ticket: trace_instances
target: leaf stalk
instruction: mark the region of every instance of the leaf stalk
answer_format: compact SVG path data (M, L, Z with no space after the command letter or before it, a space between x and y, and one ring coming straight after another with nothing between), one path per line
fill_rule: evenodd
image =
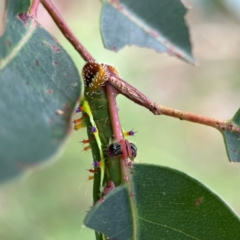
M37 12L40 1L41 0L32 0L32 2L29 12L30 15L36 18L37 16Z

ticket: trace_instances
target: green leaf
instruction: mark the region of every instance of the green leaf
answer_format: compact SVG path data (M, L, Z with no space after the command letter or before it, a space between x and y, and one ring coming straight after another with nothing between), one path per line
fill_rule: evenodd
M105 47L116 52L127 45L132 45L134 44L141 47L152 48L160 52L165 52L183 59L188 62L194 63L194 59L191 52L191 44L189 38L189 33L184 18L187 11L180 0L160 0L162 1L154 0L140 0L136 2L135 0L121 0L117 1L106 1L103 3L101 19L101 28L102 36Z
M221 132L223 135L224 140L228 156L230 161L233 162L240 162L240 108L230 121L228 121L227 127L223 127L221 128Z
M117 187L96 204L87 215L84 221L85 225L107 235L110 239L119 240L125 240L174 239L238 239L240 235L240 223L238 218L220 198L203 185L185 174L169 168L151 165L141 164L134 164L132 171L131 186L133 193L130 193L125 184Z
M26 13L30 5L30 1L12 0L8 0L7 23L4 35L0 39L0 138L0 181L6 180L18 175L24 170L50 157L60 148L69 132L71 113L79 97L80 91L80 78L77 70L72 60L65 51L50 34L45 31L35 20Z

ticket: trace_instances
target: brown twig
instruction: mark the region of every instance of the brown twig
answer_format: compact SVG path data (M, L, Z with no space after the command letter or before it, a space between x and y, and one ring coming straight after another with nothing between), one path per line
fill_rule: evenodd
M159 105L150 101L145 95L135 88L128 83L121 79L117 76L115 74L111 74L109 80L110 83L122 94L131 100L140 105L145 107L150 110L153 114L158 115L164 115L169 116L180 119L180 120L184 120L209 126L213 127L221 131L230 130L228 131L236 132L240 133L240 128L230 121L226 121L222 120L194 114L192 113L185 112L167 107Z
M70 29L67 24L58 11L50 0L41 0L41 2L50 15L61 31L64 35L69 41L72 45L79 53L84 60L87 61L95 61L95 59L93 57L86 49L81 43Z
M136 103L150 110L153 114L158 115L165 115L180 119L205 125L210 126L216 128L221 131L228 130L240 133L240 128L233 123L233 122L216 119L185 112L167 107L156 104L149 100L145 95L135 88L120 78L112 72L109 78L109 82L118 90L113 94L114 90L110 86L106 86L106 91L107 89L109 100L108 98L110 108L115 108L116 106L115 99L117 91ZM91 55L80 42L69 28L66 23L50 0L40 0L53 19L61 31L74 47L80 54L85 61L96 61ZM114 132L116 140L120 141L122 138L122 134L120 130L115 125L113 129L118 129ZM29 13L36 14L38 3L39 5L39 0L34 0L31 9ZM114 115L116 111L112 109L111 112L112 116L112 123L115 124L120 123L117 121L118 115ZM117 118L114 120L115 116Z
M40 1L41 0L33 0L32 3L31 8L30 6L29 14L32 16L37 17L37 12Z
M111 73L109 78L109 82L122 94L131 100L140 105L145 107L151 111L154 112L153 105L152 107L152 102L143 94L137 89L132 86L123 80L113 73Z
M116 97L118 93L118 92L115 87L108 83L105 84L106 93L108 101L108 106L110 114L111 121L114 137L115 141L116 139L118 143L119 142L123 139L122 130L119 118L117 105L116 104Z
M106 91L107 95L109 112L110 112L111 123L115 139L121 144L122 153L120 161L121 169L122 181L125 182L129 190L129 194L133 193L132 192L132 188L130 182L131 174L130 176L129 166L129 162L131 162L127 153L127 149L126 142L123 137L122 130L119 118L117 105L116 104L116 97L118 93L118 92L115 87L108 83L106 83L105 86Z

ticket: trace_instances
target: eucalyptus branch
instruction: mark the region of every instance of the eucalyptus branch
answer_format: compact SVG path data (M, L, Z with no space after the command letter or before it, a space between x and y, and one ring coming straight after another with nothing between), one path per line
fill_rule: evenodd
M118 113L118 109L116 103L116 95L117 97L118 92L115 87L108 83L106 83L105 87L107 95L108 103L108 109L109 107L111 121L114 137L121 145L122 152L120 164L121 164L122 179L127 185L130 194L132 194L132 190L130 182L129 182L131 177L129 172L130 162L132 165L132 162L129 158L127 151L127 146L128 142L124 140L122 133L122 130Z
M109 78L109 82L122 94L131 100L140 105L145 107L150 110L153 114L158 115L164 115L180 119L180 120L184 120L209 126L213 127L221 131L229 130L232 132L236 132L240 133L240 128L233 123L233 122L222 120L194 114L163 106L162 106L150 101L145 95L135 88L117 76L115 74L111 73Z
M122 94L131 100L140 105L145 107L151 111L156 115L160 115L161 113L160 111L156 111L159 109L155 109L155 108L152 102L142 93L137 89L126 82L113 73L111 73L109 79L108 79L111 84Z
M117 105L116 104L116 97L118 93L118 92L115 87L108 83L106 83L105 87L107 95L108 103L108 107L111 120L114 137L119 143L123 138L122 131L122 130L119 118Z
M111 73L108 80L116 89L116 91L107 84L106 85L106 90L108 94L109 100L110 113L112 118L113 130L116 129L115 133L115 138L119 141L123 138L120 130L118 129L117 124L118 115L114 114L118 111L113 109L116 107L115 98L117 94L117 91L125 96L134 102L148 109L155 115L164 115L169 116L180 119L213 127L221 131L228 130L240 133L240 128L231 122L199 115L182 111L159 105L155 103L150 100L142 93L137 89L126 82L120 78L112 72ZM41 0L43 5L49 13L61 31L73 46L80 54L84 60L89 62L95 60L92 56L81 43L73 33L68 26L62 17L53 4L50 0ZM34 0L30 12L36 14L37 7L40 0Z
M69 27L58 11L50 0L41 0L41 2L52 18L60 30L69 41L72 45L85 61L95 61L95 59L93 57L86 49L81 43L78 39L70 29Z

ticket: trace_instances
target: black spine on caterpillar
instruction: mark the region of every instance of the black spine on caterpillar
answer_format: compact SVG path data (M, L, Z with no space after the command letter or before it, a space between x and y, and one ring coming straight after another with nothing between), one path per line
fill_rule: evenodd
M137 155L137 148L135 144L131 143L130 144L132 151L132 157L134 157L134 159Z
M117 142L115 143L111 143L113 144L109 145L108 152L109 156L114 157L114 156L118 156L122 154L121 145L121 144ZM130 144L130 148L131 146L132 153L131 157L135 158L137 155L137 148L135 144L131 143Z
M118 156L122 154L121 146L120 143L116 143L118 142L110 144L108 148L108 152L109 156L114 157L114 156Z

